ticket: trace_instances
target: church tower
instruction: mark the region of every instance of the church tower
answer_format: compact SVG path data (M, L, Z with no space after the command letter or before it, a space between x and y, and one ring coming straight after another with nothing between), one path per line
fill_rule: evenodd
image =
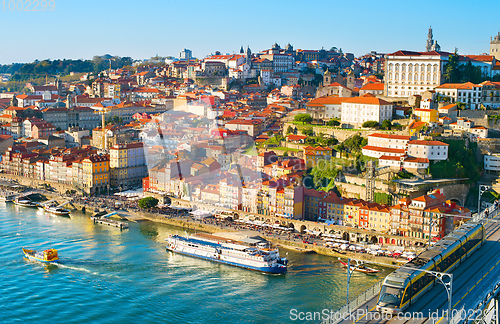
M251 58L251 51L248 45L247 47L246 54L245 63L246 63L251 66L252 63Z
M328 70L324 72L323 79L323 86L327 86L331 84L332 83L331 74L329 70Z
M432 27L430 27L428 31L428 36L426 46L426 52L430 52L433 44L433 36Z
M494 56L496 60L500 60L500 31L492 40L491 38L490 47L490 55Z

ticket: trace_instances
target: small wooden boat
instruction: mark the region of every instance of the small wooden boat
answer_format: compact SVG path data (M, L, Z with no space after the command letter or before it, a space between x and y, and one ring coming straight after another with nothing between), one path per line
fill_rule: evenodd
M70 217L70 210L63 208L59 206L53 205L40 205L39 208L42 209L47 212L54 215Z
M351 264L350 267L355 271L361 272L369 274L375 273L379 272L379 270L367 267L363 265L353 264ZM340 263L347 268L348 266L349 265L345 262L339 260Z
M47 263L53 263L58 261L59 259L57 250L53 248L38 252L34 250L30 250L28 249L22 248L24 254L26 258L37 261Z
M37 204L30 200L24 197L18 197L14 199L14 204L25 207L29 207L36 208L37 206Z

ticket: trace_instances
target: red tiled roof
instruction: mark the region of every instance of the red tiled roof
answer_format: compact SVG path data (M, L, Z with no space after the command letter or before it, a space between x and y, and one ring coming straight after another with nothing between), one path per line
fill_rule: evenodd
M410 144L417 145L436 146L448 146L450 145L439 141L434 141L416 140L412 140L408 143Z
M391 139L408 140L410 139L410 136L398 135L391 134L377 133L372 133L374 134L370 134L369 137L374 137Z
M404 154L405 150L403 149L386 148L374 146L368 146L368 145L366 146L361 149L366 150L367 150L379 152L389 153Z

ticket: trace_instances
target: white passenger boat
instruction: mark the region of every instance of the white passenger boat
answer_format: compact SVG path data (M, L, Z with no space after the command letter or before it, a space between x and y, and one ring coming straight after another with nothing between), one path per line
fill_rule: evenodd
M212 235L199 233L186 237L175 235L171 235L166 240L168 243L166 248L168 250L182 254L230 265L267 273L275 273L277 274L287 272L287 258L280 258L278 249L270 246L269 243L257 242L253 246L242 242L230 240Z

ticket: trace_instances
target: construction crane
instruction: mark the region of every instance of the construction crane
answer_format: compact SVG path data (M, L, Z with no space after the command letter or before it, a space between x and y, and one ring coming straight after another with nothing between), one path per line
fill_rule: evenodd
M375 182L375 178L388 173L392 173L390 166L386 166L377 168L375 167L375 163L372 161L368 161L366 166L366 170L365 174L366 184L365 186L366 190L366 194L365 196L367 201L373 201L374 199Z

